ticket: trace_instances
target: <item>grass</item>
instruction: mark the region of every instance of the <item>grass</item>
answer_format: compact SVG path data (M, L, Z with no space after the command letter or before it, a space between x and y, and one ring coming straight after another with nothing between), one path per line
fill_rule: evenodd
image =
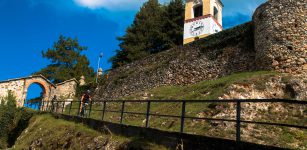
M262 79L264 79L277 74L276 72L262 71L257 72L249 72L233 74L229 76L221 78L214 80L204 81L196 84L185 86L179 87L181 86L168 86L152 89L145 91L151 95L150 99L163 100L170 100L174 99L179 100L200 100L216 99L227 91L227 88L231 85L235 83L242 84L246 84L253 83L259 86L263 86L266 81ZM140 99L143 93L137 93L133 95L125 97L121 99Z
M18 139L13 149L29 149L30 147L36 149L94 149L98 146L102 147L106 145L111 149L120 149L139 148L147 150L162 149L166 149L165 147L149 142L144 139L136 138L130 138L114 135L111 133L101 133L91 129L81 124L77 124L72 122L65 121L61 119L57 119L50 115L36 115L31 119L28 127L21 135ZM141 143L144 145L139 145Z
M148 99L161 100L203 100L216 99L226 93L228 87L233 84L248 85L253 83L258 90L265 90L265 85L269 78L280 74L274 72L260 71L258 72L252 72L235 74L215 80L201 82L193 85L183 86L165 86L147 90L141 93L136 93L130 96L121 98L123 100L138 100L143 99L145 92L147 93ZM271 145L275 145L286 148L292 148L291 141L301 146L307 148L307 144L302 142L307 138L307 131L292 129L288 132L289 128L271 127L260 126L258 130L252 130L249 125L242 124L242 130L244 130L247 137L242 139L246 141L260 143L265 143ZM270 106L267 110L249 110L249 105L242 105L242 111L248 115L255 112L260 115L255 116L254 121L269 122L303 125L307 125L306 115L307 109L306 107L299 108L305 110L302 115L301 112L296 106L292 105L282 106L286 111L277 111L273 108L279 107L280 104L274 105L266 104ZM190 119L185 119L185 132L187 133L235 140L235 123L210 121ZM235 119L235 110L235 105L232 105L224 103L187 103L186 108L186 116L199 117L211 117L227 119ZM163 130L178 132L180 131L180 118L168 118L152 116L150 118L150 127ZM150 113L154 114L171 115L180 116L181 112L181 103L152 103ZM116 111L119 113L105 113L104 120L109 122L118 123L120 122L120 113L122 103L107 103L106 110ZM145 115L124 114L123 120L124 124L139 126L145 126ZM144 99L144 102L133 103L129 102L125 102L125 112L131 112L146 113L147 103ZM92 107L91 118L101 120L102 118L102 112L97 110L102 110L102 103L95 103ZM78 108L78 104L74 103L73 108ZM225 114L220 116L215 116L219 114ZM245 91L237 91L241 92Z

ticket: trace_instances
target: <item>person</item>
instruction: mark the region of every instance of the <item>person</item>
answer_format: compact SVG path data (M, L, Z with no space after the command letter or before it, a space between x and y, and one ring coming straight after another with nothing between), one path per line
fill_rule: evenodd
M53 98L51 101L51 112L55 112L55 108L56 110L55 106L55 102L57 102L57 96L55 94Z
M91 90L87 90L82 96L81 99L81 103L79 112L82 117L84 117L85 113L86 107L91 100L90 91Z

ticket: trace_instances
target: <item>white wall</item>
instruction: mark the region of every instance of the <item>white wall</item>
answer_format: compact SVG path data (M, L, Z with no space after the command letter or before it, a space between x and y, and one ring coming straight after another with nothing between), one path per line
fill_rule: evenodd
M196 21L201 21L204 25L204 29L202 33L198 36L200 36L204 34L210 34L210 30L211 26L210 22L211 18L205 18L203 19L202 19ZM187 22L189 23L185 23L184 28L184 39L185 39L191 38L196 37L192 35L190 31L191 27L191 24L192 26L193 22Z
M222 30L214 20L213 18L209 17L207 18L206 18L198 20L199 21L203 22L204 26L204 30L203 31L199 36L206 34L212 34L217 33L216 30L219 32L222 31ZM192 38L196 37L192 35L190 31L191 27L191 24L192 26L193 22L187 22L189 23L185 23L184 28L184 39Z
M218 32L222 31L221 27L216 23L217 22L212 19L210 19L211 29L210 30L210 34L214 34Z
M210 7L210 11L213 16L214 14L214 7L216 7L217 8L219 12L218 16L218 20L217 20L222 26L222 10L223 8L222 7L217 0L211 0L210 4L211 6Z

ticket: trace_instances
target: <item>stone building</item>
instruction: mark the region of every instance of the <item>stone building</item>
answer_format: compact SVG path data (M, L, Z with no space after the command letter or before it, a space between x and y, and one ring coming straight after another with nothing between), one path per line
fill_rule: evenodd
M21 107L22 106L23 106L25 101L27 97L28 89L32 84L37 84L42 88L43 92L43 101L50 101L56 94L58 98L74 98L76 94L76 90L77 86L78 83L76 79L72 79L55 85L42 75L35 75L27 77L26 77L7 80L8 81L0 81L0 97L1 99L7 96L8 92L10 91L13 93L17 100L17 106Z

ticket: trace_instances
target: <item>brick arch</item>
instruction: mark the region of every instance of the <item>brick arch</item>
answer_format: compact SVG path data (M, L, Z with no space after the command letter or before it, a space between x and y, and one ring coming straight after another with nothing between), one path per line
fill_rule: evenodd
M42 88L43 92L43 101L49 101L49 100L52 95L52 94L56 88L56 86L48 80L48 79L41 75L33 75L35 76L30 76L26 78L22 78L24 79L23 98L22 98L25 102L27 97L28 92L28 88L33 84L37 84Z
M50 84L48 82L37 79L28 79L27 81L26 79L25 90L25 98L27 97L28 89L32 84L37 84L42 88L43 92L43 99L44 101L48 100L48 97L51 91L50 86Z

